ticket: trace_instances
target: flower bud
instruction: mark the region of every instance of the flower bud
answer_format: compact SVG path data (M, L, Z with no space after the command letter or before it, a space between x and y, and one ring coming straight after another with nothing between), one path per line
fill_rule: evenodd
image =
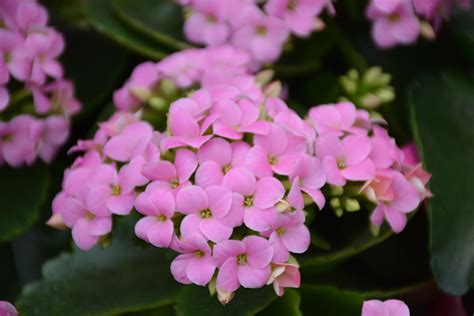
M349 198L344 200L344 207L346 211L351 212L359 211L360 209L360 205L358 201L359 200Z

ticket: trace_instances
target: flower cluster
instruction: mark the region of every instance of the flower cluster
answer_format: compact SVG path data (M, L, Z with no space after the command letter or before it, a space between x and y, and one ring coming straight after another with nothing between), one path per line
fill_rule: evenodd
M171 265L171 271L176 280L185 284L192 283L203 286L214 282L221 301L228 302L239 287L256 288L272 283L277 294L282 295L285 287L298 287L300 282L298 266L292 255L305 252L309 248L310 234L305 224L305 206L314 203L323 210L327 198L322 191L323 187L338 187L342 193L336 198L342 201L362 199L373 201L375 209L371 218L374 225L381 225L385 217L395 231L400 232L406 224L406 213L414 211L429 192L425 188L429 175L422 170L410 148L404 153L382 127L374 123L366 110L359 110L349 102L313 107L307 119L302 119L280 99L274 83L263 84L246 72L244 58L235 60L236 51L229 46L179 52L156 64L148 63L139 65L125 85L114 96L120 111L102 124L92 140L80 141L71 151L85 151L65 173L62 190L54 199L52 225L64 224L71 229L74 240L81 249L87 250L112 231L112 216L117 215L125 216L135 210L142 216L135 226L136 236L153 246L172 249L179 253ZM153 98L157 98L165 81L182 88L193 87L187 94L170 101L165 132L156 131L152 122L144 118L145 109ZM201 66L212 58L224 61L214 64L212 72ZM344 196L346 187L356 188L356 196ZM190 55L197 57L195 65L188 67Z
M69 132L69 117L79 111L81 105L74 97L74 89L71 82L63 79L63 68L57 59L64 49L64 41L61 35L54 29L47 25L48 15L45 9L34 0L0 0L0 165L6 163L12 166L19 166L25 163L32 164L38 156L46 162L50 162L61 144L66 140ZM14 87L24 85L23 89L13 91Z
M230 44L237 48L245 50L251 54L254 63L261 64L275 61L281 53L291 33L300 37L306 37L314 31L323 28L324 24L318 17L326 8L334 15L334 9L330 0L268 0L264 5L255 0L180 0L179 2L187 7L190 12L185 24L184 29L187 38L193 43L211 46Z
M389 48L399 44L407 45L416 42L419 36L422 35L432 39L441 26L442 21L450 18L454 6L458 6L467 10L470 6L470 0L406 0L371 0L367 8L366 13L367 17L373 22L372 33L374 40L379 47L384 48ZM425 21L420 21L420 17Z

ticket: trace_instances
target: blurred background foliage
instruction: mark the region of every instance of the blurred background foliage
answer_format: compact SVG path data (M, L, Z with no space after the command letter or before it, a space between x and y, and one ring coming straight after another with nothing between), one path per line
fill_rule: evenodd
M121 85L136 64L145 60L158 60L177 50L191 47L182 37L183 16L181 8L169 0L43 0L51 13L51 21L65 36L67 48L62 60L68 76L75 82L78 96L84 106L82 114L75 118L72 135L53 165L18 169L0 168L0 203L3 215L0 224L0 299L14 301L22 315L283 315L359 315L363 300L371 298L401 298L408 303L414 315L432 315L443 292L453 295L462 295L466 310L474 314L474 296L468 290L474 286L474 195L472 191L474 151L474 11L455 14L452 22L446 25L435 41L420 41L417 45L384 51L376 48L370 37L370 26L363 16L366 0L345 0L336 2L336 18L325 17L326 29L306 39L292 39L280 61L269 66L288 89L290 104L302 115L313 105L336 101L345 94L339 80L350 68L362 73L372 66L379 66L393 77L391 83L396 93L395 100L379 109L389 124L390 132L401 145L415 139L426 167L434 176L430 186L435 196L412 217L406 230L395 236L384 227L375 238L369 231L367 209L337 217L331 210L314 213L311 219L312 245L309 251L300 257L303 285L299 290L288 290L283 299L277 299L269 287L259 290L239 290L234 300L225 308L203 288L177 285L169 271L170 254L145 245L132 237L134 217L117 220L118 232L114 232L110 246L83 253L72 245L69 233L52 229L44 224L50 215L51 200L60 187L63 171L74 159L65 152L78 139L90 137L98 122L112 113L111 97L113 90Z

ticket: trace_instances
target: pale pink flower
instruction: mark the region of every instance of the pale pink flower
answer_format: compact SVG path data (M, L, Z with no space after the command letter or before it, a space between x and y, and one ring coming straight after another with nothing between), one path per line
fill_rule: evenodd
M184 31L187 38L192 42L199 44L203 44L211 46L225 43L229 36L231 31L230 26L226 21L228 6L227 2L219 0L195 0L192 4L192 14L187 19L184 26Z
M184 188L177 193L176 198L176 202L177 210L181 213L186 214L185 218L182 220L180 228L181 234L185 236L200 233L208 239L214 242L219 242L227 239L232 235L233 228L226 224L225 218L229 213L232 202L232 195L230 190L223 186L211 186L204 189L198 186L193 185Z
M310 121L314 126L318 134L318 135L331 134L338 136L342 136L346 133L354 133L358 130L353 128L356 121L357 113L355 106L349 102L343 102L335 104L320 105L312 108L309 112L309 117Z
M298 265L289 263L272 263L272 273L270 278L267 282L267 284L273 284L274 292L279 296L283 296L285 288L300 288L301 278Z
M34 1L18 1L18 6L16 10L15 19L15 28L23 32L27 32L44 28L46 26L48 19L48 15L46 9L39 4Z
M126 162L137 156L143 155L153 135L153 128L148 122L138 122L137 123L133 123L123 129L123 131L118 135L112 137L104 146L104 154L117 161Z
M234 167L243 166L245 163L245 157L250 147L247 143L240 141L229 144L227 141L221 138L214 138L199 148L197 155L200 165L195 174L195 180L196 184L202 187L206 187L212 185L221 185L225 175L229 171Z
M353 181L363 181L373 179L375 175L375 169L372 161L368 158L371 151L371 145L368 137L360 135L351 135L347 136L341 140L336 136L330 134L317 137L315 145L316 155L322 160L323 166L326 173L327 182L334 185L344 186L348 180Z
M288 260L290 253L303 253L308 249L310 242L310 232L304 223L305 219L304 211L300 210L294 212L278 214L276 221L271 230L262 233L262 235L269 238L269 240L272 244L274 251L272 262L277 263L281 263Z
M326 182L326 176L322 167L321 161L317 158L307 155L302 155L298 160L294 168L290 174L289 179L291 183L291 188L288 194L288 201L292 207L300 210L304 208L304 201L303 192L309 195L321 210L324 206L325 202L325 198L320 190Z
M223 184L231 189L236 195L234 196L235 200L232 204L232 210L238 213L243 213L243 220L246 226L256 231L265 231L271 229L276 220L277 212L275 208L276 205L283 197L286 191L280 181L273 177L266 177L262 178L257 181L254 175L246 167L236 167L229 171L223 180Z
M242 26L235 31L232 37L232 42L234 46L248 50L252 55L256 61L261 63L274 61L279 57L282 51L283 45L287 40L289 35L289 30L286 24L278 18L264 15L259 9L256 9L251 11L242 23Z
M219 269L217 277L216 288L223 291L232 292L236 291L241 286L248 288L258 288L263 286L269 280L271 273L271 269L270 265L273 255L273 249L269 241L261 237L255 236L247 236L242 241L234 240L227 240L219 243L214 246L213 256Z
M372 223L377 226L380 226L385 218L394 232L399 233L405 228L407 221L406 214L415 210L418 206L420 202L420 196L415 186L404 177L401 173L394 171L391 175L391 180L388 197L392 197L379 203L373 212L370 218Z
M175 211L175 201L172 193L167 190L156 188L149 189L150 185L145 192L139 194L135 200L135 207L137 211L146 216L139 220L135 227L135 234L140 238L158 247L169 247L171 243L174 232L174 227L171 219Z
M175 258L171 264L171 271L174 278L179 282L185 284L193 283L197 285L203 286L209 283L213 275L216 268L216 265L211 255L211 249L206 239L201 234L193 234L191 235L183 236L181 241L178 242L180 247L179 252L182 254Z
M374 126L373 131L373 136L370 138L371 150L369 157L372 162L377 169L386 169L390 167L395 163L399 161L400 155L399 150L394 139L389 137L388 133L383 129L378 126Z
M367 17L373 22L372 29L372 35L377 45L381 48L389 48L399 44L403 44L405 45L415 43L420 33L420 23L414 12L412 3L408 0L395 0L391 1L383 0L372 0L369 5L366 11Z
M125 112L120 111L113 114L107 121L99 123L100 130L104 132L108 137L118 136L125 128L132 124L140 121L137 115L131 113Z
M307 148L305 139L295 135L277 124L272 123L268 135L254 135L254 146L249 151L246 158L247 167L258 177L272 176L274 172L281 175L289 175L295 166L297 161L302 154L305 153Z
M105 210L92 210L80 199L71 196L67 196L62 201L62 205L60 206L60 214L61 214L65 224L72 229L72 235L75 242L78 247L83 250L88 250L96 244L101 236L108 234L112 229L112 221L111 214Z
M410 312L407 306L404 302L398 300L390 299L392 300L387 300L383 302L378 300L372 300L364 301L362 309L362 316L410 316Z

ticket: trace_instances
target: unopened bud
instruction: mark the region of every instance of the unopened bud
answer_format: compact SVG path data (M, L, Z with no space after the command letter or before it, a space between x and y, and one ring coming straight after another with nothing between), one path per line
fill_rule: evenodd
M357 83L354 81L345 76L344 76L340 78L340 83L343 88L346 92L346 93L351 94L351 95L356 93L357 89Z
M141 87L132 87L131 89L130 87L130 92L133 96L142 101L147 101L152 95L151 91L149 89Z
M370 223L370 231L373 236L376 237L379 235L380 231L380 227L375 225L372 223Z
M216 277L212 278L208 285L209 292L211 296L215 295L217 291L216 288L216 278L214 278Z
M330 200L330 204L333 209L339 208L341 205L340 198L335 197Z
M388 85L391 81L392 78L390 74L382 74L379 79L379 85L384 86Z
M313 29L316 33L317 32L324 30L326 27L326 25L322 19L316 18L315 21Z
M169 96L173 95L177 92L177 88L175 83L171 80L167 79L163 79L160 83L160 88L164 95Z
M282 199L276 204L276 206L275 207L277 211L277 212L282 213L291 209L291 207L289 203L286 200Z
M164 99L156 96L157 97L152 97L152 98L148 100L149 105L154 109L161 111L163 111L167 109L168 102Z
M228 304L233 298L234 296L234 292L229 292L217 289L217 294L219 302L224 305Z
M350 69L347 74L348 78L353 81L358 81L359 79L359 74L357 70L355 69Z
M265 70L264 70L258 73L255 78L256 82L263 86L271 82L275 74L275 73L273 70L269 69Z
M420 24L420 32L423 37L429 40L434 40L436 37L436 33L430 23L426 21L421 21Z
M344 212L344 211L341 207L339 208L334 209L334 212L337 217L342 217L342 216Z
M371 86L378 85L379 83L380 78L382 74L382 68L377 66L369 68L364 74L362 80L364 84Z
M344 208L349 212L355 212L360 210L360 205L358 201L359 200L349 198L344 201Z
M278 97L281 95L282 91L282 85L280 81L274 81L266 86L264 90L264 94L267 96L272 97Z
M343 194L344 190L344 188L340 186L332 185L330 185L330 192L332 196L339 196Z
M362 96L360 101L365 108L370 109L375 109L381 105L381 99L377 96L371 93L367 93L366 95Z
M46 223L47 225L57 229L66 229L67 227L64 222L63 219L62 215L59 213L55 213L50 217Z
M389 88L385 88L378 91L377 94L378 98L380 99L382 103L388 103L394 100L395 98L395 93L391 87L387 87Z

